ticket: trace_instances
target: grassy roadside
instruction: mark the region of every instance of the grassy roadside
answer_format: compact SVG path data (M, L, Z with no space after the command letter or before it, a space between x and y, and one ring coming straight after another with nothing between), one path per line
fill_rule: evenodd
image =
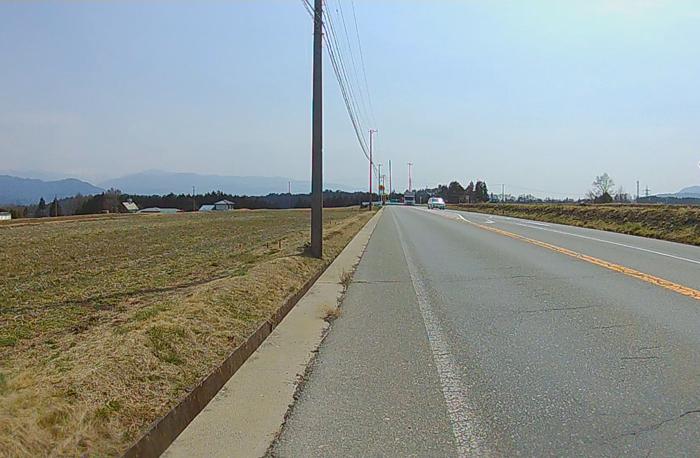
M696 245L700 245L700 207L653 205L574 205L552 204L469 204L452 207L463 210L483 213L503 215L542 221L597 229Z
M326 260L317 260L304 255L309 216L308 211L239 211L223 214L192 214L137 217L0 228L0 448L14 456L77 455L117 455L222 360L280 306L286 296L300 288L307 279L338 254L371 215L354 209L335 209L324 212Z

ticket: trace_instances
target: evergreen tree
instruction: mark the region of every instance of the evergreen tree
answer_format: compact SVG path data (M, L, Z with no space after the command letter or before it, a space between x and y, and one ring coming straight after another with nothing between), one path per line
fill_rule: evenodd
M52 217L62 216L61 208L59 203L56 197L55 197L51 204L49 208L49 216Z
M466 195L467 202L469 203L473 203L476 201L475 198L475 187L473 181L470 181L470 182L465 191Z
M485 182L481 181L477 181L474 192L475 197L474 202L488 202L489 200L488 190Z
M41 197L39 202L35 213L35 217L42 217L46 216L46 205L45 201L43 197Z
M450 203L455 203L455 204L463 202L465 194L465 190L459 182L454 181L449 184L447 191L447 201Z

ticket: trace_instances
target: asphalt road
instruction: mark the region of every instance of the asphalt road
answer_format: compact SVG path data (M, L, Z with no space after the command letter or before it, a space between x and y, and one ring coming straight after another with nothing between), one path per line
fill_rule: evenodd
M581 456L697 456L700 452L700 292L700 248L630 236L488 215L388 206L378 224L345 298L342 317L335 321L271 455L278 456Z

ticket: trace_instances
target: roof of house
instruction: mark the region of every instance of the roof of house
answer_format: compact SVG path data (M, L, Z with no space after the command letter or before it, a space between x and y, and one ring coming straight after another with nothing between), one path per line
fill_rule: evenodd
M216 205L235 205L235 203L231 201L225 199L220 201L219 201L214 204Z
M214 209L214 205L212 204L205 204L207 205L202 205L199 209L199 211L211 211Z
M122 204L127 210L132 211L138 211L139 209L139 207L133 202L125 201L127 202L122 202Z

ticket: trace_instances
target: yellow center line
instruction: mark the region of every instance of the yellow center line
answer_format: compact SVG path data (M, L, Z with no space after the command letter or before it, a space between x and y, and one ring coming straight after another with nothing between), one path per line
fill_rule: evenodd
M476 227L538 246L578 259L600 266L613 271L618 272L675 292L700 301L700 291L633 269L564 248L507 231L490 226L479 224L465 219L460 216L463 221Z

